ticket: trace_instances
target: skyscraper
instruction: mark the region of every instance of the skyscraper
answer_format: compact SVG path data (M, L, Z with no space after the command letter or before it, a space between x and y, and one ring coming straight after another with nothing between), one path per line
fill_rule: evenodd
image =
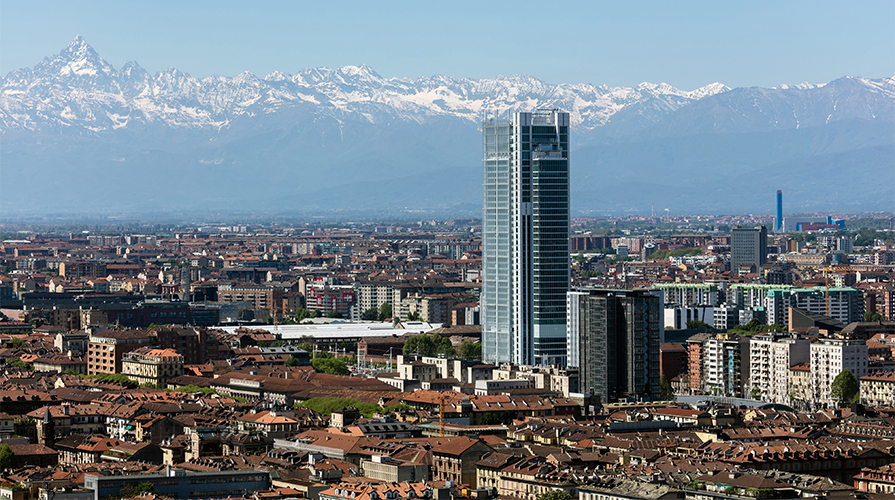
M782 190L777 190L776 201L776 209L775 232L779 233L782 231L783 223L783 209Z
M639 290L580 289L568 293L568 367L579 368L579 385L582 393L599 395L602 402L609 402L628 397L641 397L658 398L660 390L659 349L663 305L658 292Z
M569 288L569 114L554 109L515 113L507 120L489 119L483 123L483 286L481 302L483 360L490 362L512 362L522 364L566 364L565 295Z
M751 272L760 272L763 265L767 262L767 228L763 226L752 228L744 228L738 226L732 229L731 236L731 275L737 275L742 265L747 264L752 266Z

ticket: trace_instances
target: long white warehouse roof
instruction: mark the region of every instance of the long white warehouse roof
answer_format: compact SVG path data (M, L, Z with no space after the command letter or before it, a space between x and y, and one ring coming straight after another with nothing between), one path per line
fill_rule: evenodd
M425 322L410 321L401 323L401 328L396 328L389 323L362 323L336 322L325 324L275 325L249 325L221 327L217 328L232 334L238 329L264 330L274 334L279 334L283 340L299 339L304 337L325 338L344 338L400 336L410 333L425 333L441 327L441 324L432 324Z

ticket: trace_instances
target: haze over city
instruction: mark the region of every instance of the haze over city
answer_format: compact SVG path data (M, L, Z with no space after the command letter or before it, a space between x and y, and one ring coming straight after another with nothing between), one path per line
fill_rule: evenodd
M481 198L479 134L483 117L552 106L572 113L572 211L579 214L649 213L656 205L673 213L708 214L771 213L774 191L786 189L789 210L855 212L891 210L895 196L895 146L893 5L870 1L851 9L832 3L752 3L747 7L712 3L652 4L649 8L599 3L559 2L545 20L532 15L533 4L395 4L387 8L356 2L327 5L272 3L258 9L237 3L189 3L155 10L103 2L47 3L3 3L0 36L2 167L0 206L5 216L178 213L248 213L331 214L341 210L367 218L418 211L436 215L477 215ZM114 192L138 184L144 188L141 196L81 196L86 189ZM864 196L819 198L816 189L833 184ZM47 178L39 199L16 187L35 178ZM544 40L518 50L516 37Z

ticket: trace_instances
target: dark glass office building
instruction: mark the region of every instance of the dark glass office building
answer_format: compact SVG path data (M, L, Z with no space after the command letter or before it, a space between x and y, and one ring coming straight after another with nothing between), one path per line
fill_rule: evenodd
M581 393L598 395L603 403L629 398L643 398L658 399L660 391L660 373L659 350L663 308L659 292L646 290L580 289L567 293L569 355L568 366L579 369L579 382Z

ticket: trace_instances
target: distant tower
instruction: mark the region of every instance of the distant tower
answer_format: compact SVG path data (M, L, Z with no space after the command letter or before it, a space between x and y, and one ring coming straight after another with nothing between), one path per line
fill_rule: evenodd
M51 448L55 445L55 432L54 423L51 414L50 406L45 407L45 413L41 423L39 424L38 429L39 433L38 438L38 443Z
M782 229L783 221L782 193L782 191L778 189L776 197L776 225L775 232L779 233Z
M738 226L731 230L731 256L730 260L731 266L731 275L735 277L738 273L741 265L748 264L752 267L750 272L761 272L761 268L767 261L767 230L765 226L761 226L753 228L745 228Z

